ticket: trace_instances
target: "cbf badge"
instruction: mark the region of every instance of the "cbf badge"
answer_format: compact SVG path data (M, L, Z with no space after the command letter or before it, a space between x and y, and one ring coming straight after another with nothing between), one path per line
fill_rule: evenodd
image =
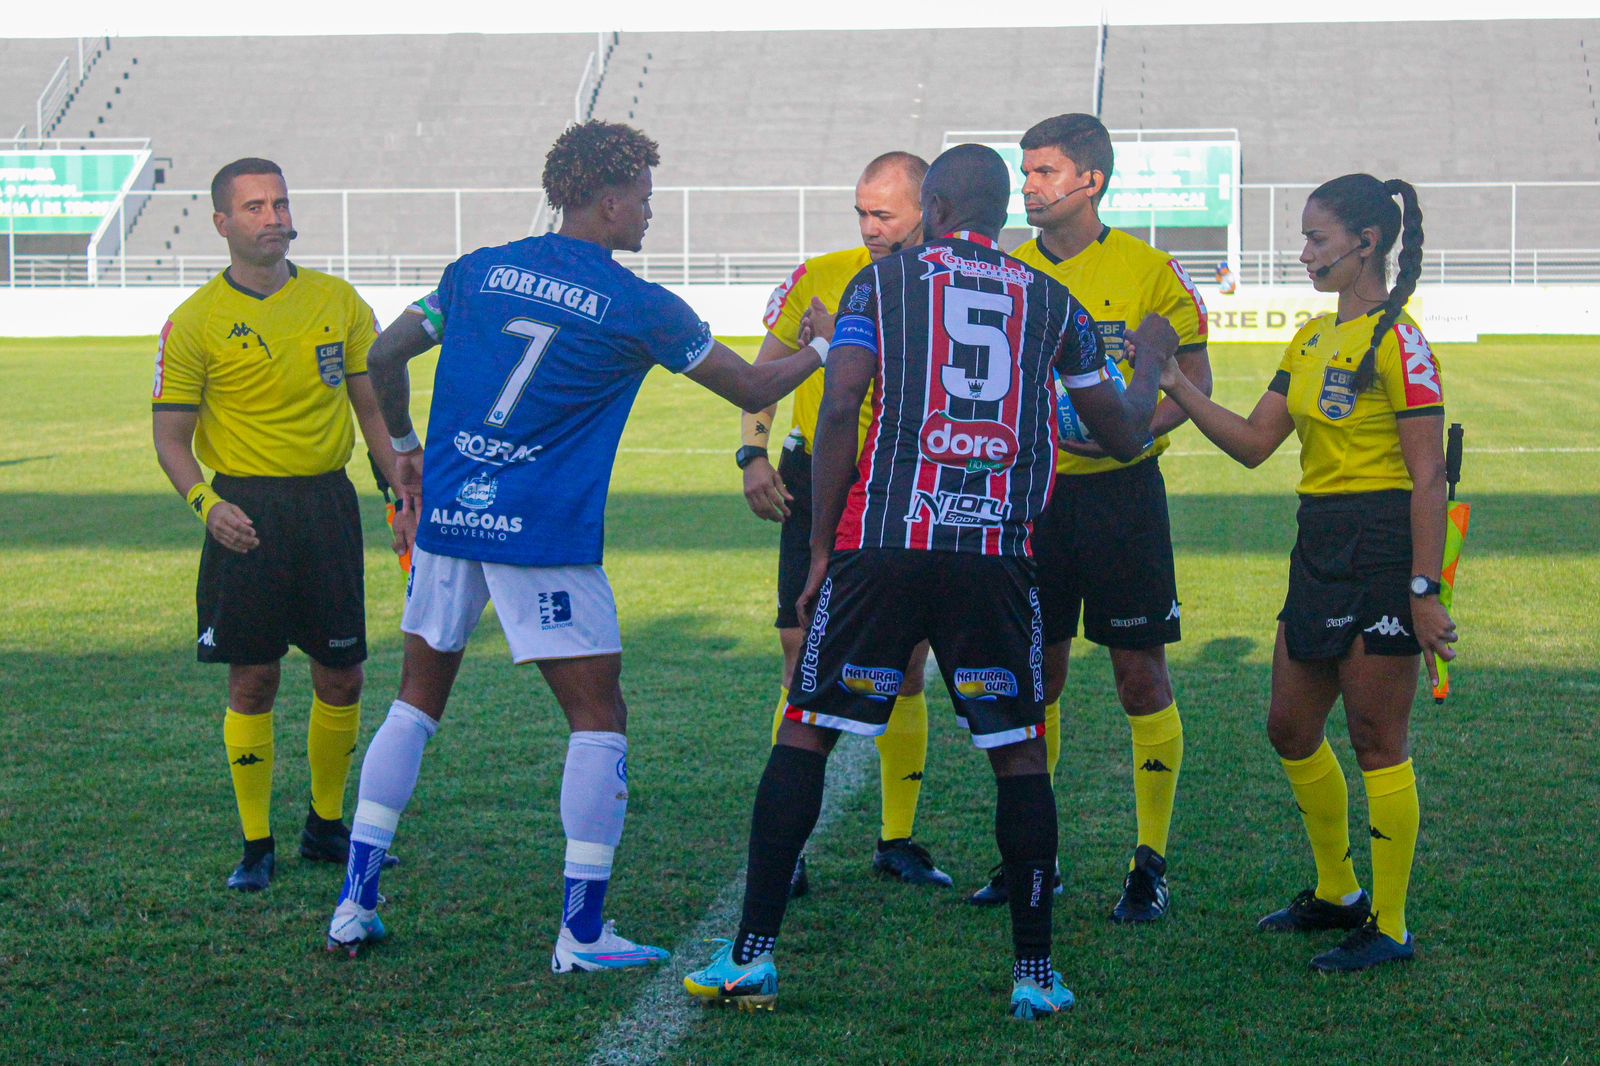
M337 388L343 383L345 375L344 356L344 345L342 341L330 344L318 346L316 352L320 375L325 384L331 388Z
M1325 368L1322 388L1318 402L1319 409L1329 420L1336 421L1346 418L1354 409L1357 398L1354 382L1356 375L1356 371L1329 366Z

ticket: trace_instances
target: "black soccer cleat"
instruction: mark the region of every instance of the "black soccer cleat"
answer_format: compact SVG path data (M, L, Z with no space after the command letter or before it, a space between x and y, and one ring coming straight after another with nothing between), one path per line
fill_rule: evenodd
M795 899L805 895L809 892L809 881L805 855L803 851L796 860L791 876L788 893L789 899Z
M243 892L255 892L265 890L269 885L275 869L274 839L270 836L263 839L245 842L243 857L227 880L227 888Z
M339 819L329 820L321 818L312 807L308 812L300 840L300 855L306 860L342 864L348 863L352 830ZM398 858L386 853L380 865L383 870L398 865Z
M1009 903L1009 892L1003 864L998 864L991 869L988 883L971 893L966 899L969 904L981 907L993 907ZM1053 894L1058 896L1062 894L1064 889L1060 873L1058 860L1053 881Z
M1331 903L1316 896L1314 889L1307 888L1296 895L1288 906L1262 917L1257 924L1258 931L1281 932L1307 932L1327 930L1358 930L1369 916L1371 901L1367 893L1363 890L1356 901L1347 905Z
M1164 917L1168 911L1170 900L1165 874L1167 864L1164 858L1147 845L1139 845L1135 851L1134 865L1125 878L1122 894L1109 917L1112 922L1122 924L1156 921Z
M1400 943L1380 931L1377 924L1377 915L1373 912L1362 925L1338 946L1313 958L1309 966L1314 970L1322 973L1355 972L1387 963L1409 961L1414 957L1414 939L1408 931L1404 944Z
M882 876L895 878L905 884L953 887L953 879L935 866L927 849L905 837L888 841L879 840L872 861L872 869Z

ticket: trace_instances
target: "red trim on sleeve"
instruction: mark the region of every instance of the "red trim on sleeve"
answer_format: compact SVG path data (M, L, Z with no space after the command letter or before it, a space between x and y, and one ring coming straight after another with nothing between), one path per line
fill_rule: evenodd
M780 320L789 295L795 286L807 271L807 263L801 263L786 280L775 288L770 296L763 319L763 324L769 331L775 327Z
M152 396L152 400L158 400L162 398L164 391L164 363L166 343L174 327L174 323L169 319L165 324L159 336L157 357L155 367Z
M1209 327L1207 310L1200 294L1186 271L1176 259L1169 259L1168 266L1176 275L1192 299L1197 316L1197 330L1199 339L1203 342L1208 338Z
M1398 344L1405 384L1405 399L1407 409L1438 405L1443 402L1442 391L1436 358L1421 331L1413 325L1397 324L1392 328Z

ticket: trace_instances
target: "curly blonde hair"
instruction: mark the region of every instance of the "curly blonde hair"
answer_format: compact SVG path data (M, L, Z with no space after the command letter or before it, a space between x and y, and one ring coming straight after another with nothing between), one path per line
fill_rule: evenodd
M591 120L567 127L547 154L541 182L552 206L559 209L581 208L593 202L605 188L629 183L638 179L645 170L660 164L658 144L639 130L624 124Z

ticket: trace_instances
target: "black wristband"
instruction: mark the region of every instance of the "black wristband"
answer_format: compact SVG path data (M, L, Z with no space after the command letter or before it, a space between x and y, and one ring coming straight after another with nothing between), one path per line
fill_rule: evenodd
M744 445L737 451L735 457L736 464L741 470L757 458L768 458L768 452L766 448L754 445Z

